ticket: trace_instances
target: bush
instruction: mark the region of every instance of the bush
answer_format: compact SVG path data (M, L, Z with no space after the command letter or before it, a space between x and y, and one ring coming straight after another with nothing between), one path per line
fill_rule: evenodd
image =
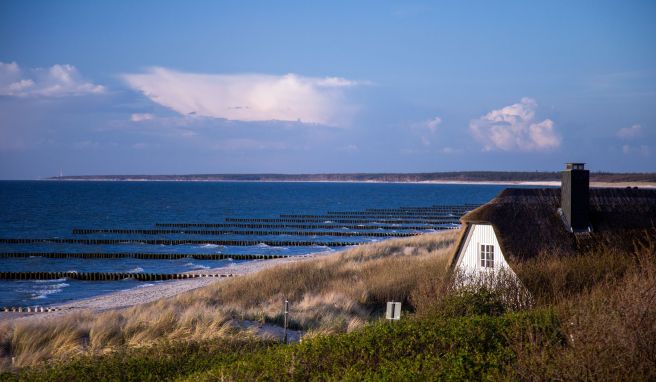
M233 361L245 354L249 354L255 351L268 348L277 344L255 339L245 339L241 340L218 340L199 342L165 342L152 346L138 349L124 350L101 356L85 356L62 362L55 362L35 368L26 368L16 374L5 373L0 375L0 380L5 381L152 381L170 380L194 372L209 369L218 363Z
M436 312L448 317L461 317L479 315L499 316L506 312L506 308L502 299L499 293L490 290L472 291L465 290L447 297L438 304L435 308Z
M394 324L380 321L354 333L332 336L318 337L295 345L268 349L231 363L218 365L209 371L188 376L187 381L242 380L374 380L492 380L511 379L514 375L512 370L515 357L507 339L520 337L529 338L529 334L520 334L529 331L539 334L543 342L561 343L563 337L558 321L552 311L537 311L529 313L516 313L494 316L482 315L448 318L438 316L406 319ZM487 297L471 296L476 300L487 301Z

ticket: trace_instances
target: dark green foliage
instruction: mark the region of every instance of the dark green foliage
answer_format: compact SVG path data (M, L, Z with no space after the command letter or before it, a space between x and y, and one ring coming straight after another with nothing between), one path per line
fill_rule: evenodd
M55 363L37 368L26 368L18 374L0 374L0 381L154 381L169 380L194 372L206 370L219 363L230 362L254 351L274 346L273 343L253 339L249 340L220 340L204 342L182 342L162 343L151 347L119 352L103 356L85 356L66 362Z
M409 319L393 324L381 322L369 326L360 331L344 335L319 337L299 344L262 351L232 363L218 365L210 371L190 376L187 380L323 380L492 380L511 379L514 354L509 345L509 339L540 336L545 343L561 344L563 337L559 328L559 323L551 311L496 316L478 315L456 318L433 317L416 320Z
M506 307L499 293L486 289L482 289L477 291L471 291L465 290L446 297L438 303L434 309L437 314L447 317L461 317L479 315L500 316L506 312Z

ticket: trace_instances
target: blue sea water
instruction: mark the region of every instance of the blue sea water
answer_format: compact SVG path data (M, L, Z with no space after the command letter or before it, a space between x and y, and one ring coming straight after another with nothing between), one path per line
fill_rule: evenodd
M115 228L154 229L156 223L221 223L227 218L275 218L282 214L307 214L322 215L329 211L360 211L370 208L396 208L404 206L430 206L438 204L475 204L487 202L505 187L494 185L383 184L379 183L295 183L261 182L148 182L0 181L0 238L122 238L139 239L184 238L207 240L279 240L325 242L343 241L354 242L378 241L386 238L282 235L278 236L226 235L134 235L98 234L74 235L72 228ZM58 271L176 273L212 267L227 266L238 261L185 259L173 260L108 259L52 259L40 257L0 259L0 271L53 272ZM38 281L14 281L0 280L0 306L45 306L130 288L137 288L145 284L132 280L97 282L61 279ZM341 249L332 246L273 247L259 244L255 246L179 245L120 244L112 245L35 243L31 244L0 244L0 252L125 252L257 254L284 254L295 255ZM237 228L206 228L216 230Z

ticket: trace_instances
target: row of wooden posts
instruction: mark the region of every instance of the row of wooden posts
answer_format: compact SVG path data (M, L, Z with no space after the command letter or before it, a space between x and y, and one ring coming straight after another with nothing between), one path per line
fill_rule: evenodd
M407 211L388 211L382 210L348 211L329 211L325 214L332 215L347 215L351 216L364 215L380 215L391 216L406 215L413 216L417 215L422 216L444 216L450 214L457 214L469 211L468 208L457 208L452 209L441 210Z
M206 244L228 246L255 246L263 244L269 246L281 247L308 246L323 246L327 247L354 246L364 244L363 242L342 242L338 241L334 242L296 241L280 241L258 240L215 240L193 239L81 239L59 238L0 238L0 244L23 244L46 243L73 244L100 245L133 244L168 245L182 245L186 244L197 245L202 245Z
M239 228L262 229L280 229L284 228L301 229L343 229L366 230L427 230L431 229L438 230L448 228L442 225L416 225L412 226L404 225L366 225L362 224L352 225L330 224L295 224L275 223L271 224L261 223L207 223L197 222L193 223L156 223L155 227L177 227L181 228L194 227L221 228Z
M328 216L324 218L225 218L225 222L248 222L271 223L321 223L326 222L352 224L357 224L361 223L366 224L376 223L391 224L435 224L456 223L460 222L456 218L448 219L390 219L345 219Z
M170 234L219 235L272 236L288 235L297 236L324 236L347 237L407 237L422 234L418 232L365 232L343 231L256 231L234 230L183 230L161 229L99 229L77 228L72 230L72 234L95 234L99 233L118 234L138 234L147 235Z
M127 279L133 279L139 281L153 281L174 280L200 278L218 278L233 277L233 274L215 274L211 273L207 274L189 273L138 273L116 272L0 272L0 279L5 280L54 280L63 278L86 281L115 281Z
M269 255L257 254L190 254L150 253L93 253L56 252L10 252L6 253L0 253L0 258L20 258L33 257L56 258L102 259L124 258L147 259L145 260L158 259L172 260L183 259L206 260L222 260L226 259L241 260L261 260L276 259L289 257L292 255L274 254Z
M301 214L280 214L279 218L324 219L364 219L374 221L380 219L402 219L414 221L430 220L450 222L456 220L455 215L451 216L439 215L440 216L433 215L429 216L425 215L407 216L401 215L395 216L371 214L361 215L335 215Z
M10 307L5 306L5 307L0 308L0 312L8 312L31 313L40 313L60 311L62 310L61 308L49 307L38 306L24 307L18 307L14 306Z
M480 204L464 204L460 205L448 205L425 207L401 207L392 209L386 208L372 208L364 210L367 212L371 211L378 212L388 212L392 213L399 212L428 212L461 211L468 211L476 208L480 206ZM350 212L348 211L334 211L337 212ZM351 211L354 212L359 212L357 211Z

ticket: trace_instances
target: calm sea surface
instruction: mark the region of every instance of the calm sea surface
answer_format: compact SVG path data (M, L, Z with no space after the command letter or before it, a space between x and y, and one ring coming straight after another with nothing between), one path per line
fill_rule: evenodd
M324 242L344 241L361 242L384 240L385 237L294 236L292 228L275 230L288 230L291 234L258 236L233 234L219 235L162 234L156 235L95 234L77 235L72 233L72 228L117 228L154 229L156 223L222 223L227 218L277 218L281 214L323 215L330 211L360 211L371 208L426 207L438 204L486 203L506 186L486 185L376 184L360 183L268 183L222 182L114 182L0 181L0 238L84 238L239 240L272 240ZM122 272L175 273L236 264L233 260L196 260L188 258L176 260L104 259L52 259L36 256L24 258L0 259L0 271L21 272ZM261 244L250 246L117 244L105 245L36 243L32 244L0 244L0 252L129 252L203 254L282 254L297 255L343 248L329 246L275 247ZM39 281L14 281L0 280L0 306L45 306L123 289L136 288L147 284L132 279L100 282L60 279ZM400 224L397 229L383 230L378 232L409 232ZM244 228L204 228L215 230L261 230Z

